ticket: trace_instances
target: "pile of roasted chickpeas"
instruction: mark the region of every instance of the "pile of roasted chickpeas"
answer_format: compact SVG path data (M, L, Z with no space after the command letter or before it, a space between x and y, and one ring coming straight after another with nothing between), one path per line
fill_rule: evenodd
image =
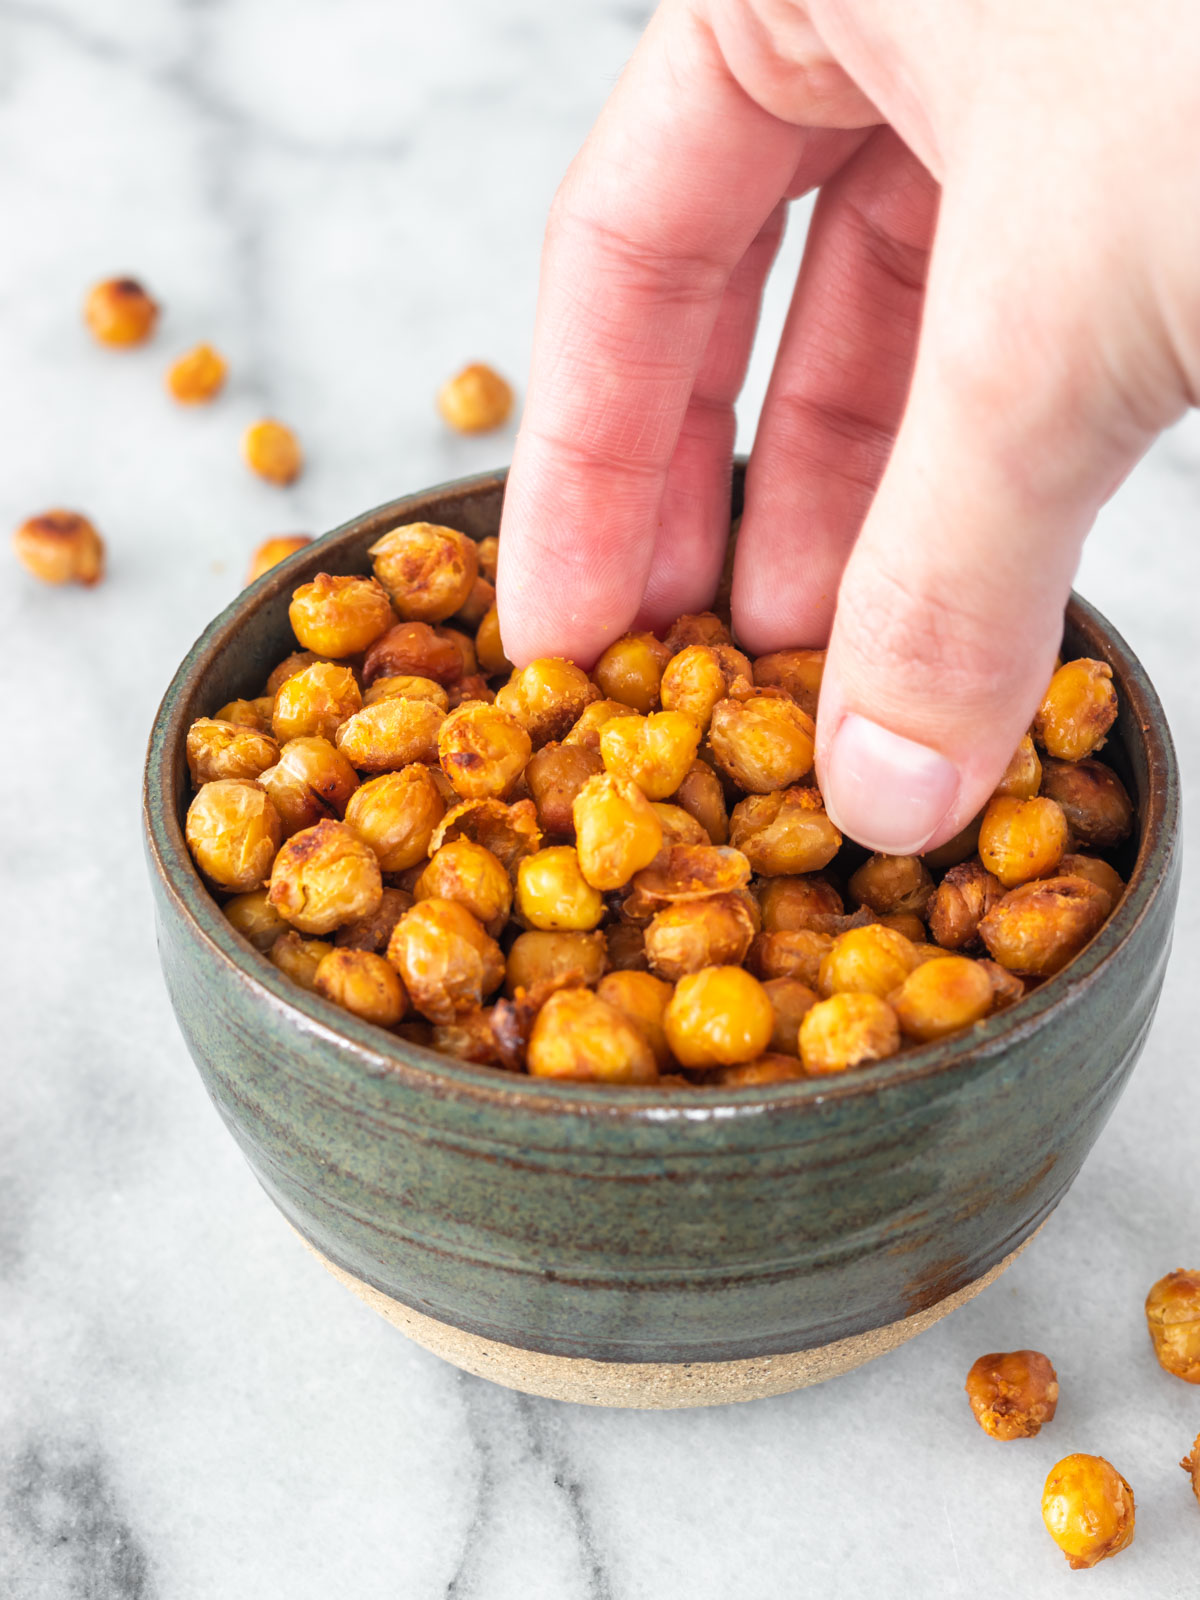
M869 856L844 840L825 810L812 768L822 651L793 648L750 659L716 613L680 617L663 638L636 632L616 640L588 673L566 659L540 659L515 672L503 654L495 603L496 538L476 542L451 528L419 522L390 530L372 546L373 576L320 574L294 591L289 615L299 649L277 665L257 697L231 702L190 727L186 752L196 789L185 827L192 854L235 927L295 980L367 1020L462 1060L551 1078L680 1088L756 1084L836 1074L971 1027L1062 968L1093 936L1121 897L1124 882L1105 856L1132 832L1133 807L1117 773L1095 757L1118 711L1110 669L1103 661L1071 660L1057 669L1035 720L983 814L956 839L923 857Z

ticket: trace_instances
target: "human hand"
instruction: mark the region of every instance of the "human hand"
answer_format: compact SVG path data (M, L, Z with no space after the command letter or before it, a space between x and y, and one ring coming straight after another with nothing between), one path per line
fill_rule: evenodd
M1186 1L1056 0L912 0L900 7L883 0L664 0L559 193L548 224L529 396L507 491L498 583L502 634L514 662L555 653L588 662L630 626L655 627L712 599L727 537L733 412L787 198L822 185L749 465L733 592L734 628L750 652L830 642L818 719L817 769L829 811L844 832L875 849L908 854L949 838L982 807L1028 723L1049 677L1078 552L1099 507L1148 445L1200 393L1200 12Z

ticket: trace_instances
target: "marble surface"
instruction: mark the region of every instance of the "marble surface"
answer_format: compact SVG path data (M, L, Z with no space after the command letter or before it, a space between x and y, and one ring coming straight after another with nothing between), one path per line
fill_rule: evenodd
M589 1411L524 1398L464 1377L406 1342L328 1279L273 1212L206 1100L174 1026L156 962L137 811L141 754L158 695L193 636L236 590L249 549L269 532L323 529L390 495L506 459L510 436L462 441L443 432L430 404L437 383L464 360L484 357L520 380L529 341L541 220L556 181L633 43L647 8L617 0L445 0L439 5L351 0L0 0L0 437L0 522L58 503L87 509L109 538L110 578L97 592L41 590L8 563L0 583L5 772L0 797L0 1592L9 1600L332 1600L664 1600L1053 1597L1077 1592L1182 1600L1200 1587L1200 1512L1176 1463L1200 1427L1200 1396L1155 1367L1141 1321L1145 1288L1166 1269L1200 1262L1199 1090L1192 1005L1200 926L1189 883L1161 1014L1139 1071L1081 1177L1034 1247L994 1289L912 1345L828 1387L725 1411L652 1414ZM1161 442L1102 517L1079 584L1127 633L1162 689L1190 784L1200 765L1197 509L1200 505L1200 424L1193 416ZM1108 1453L1135 1486L1139 1529L1133 1549L1088 1578L1070 1574L1040 1526L1039 1486L1053 1460L1075 1448ZM1038 1441L998 1447L971 1422L960 1385L977 1353L1029 1343L1048 1350L1063 1377L1059 1419ZM120 270L142 274L169 308L153 348L116 356L88 344L77 311L89 280ZM240 426L266 410L295 423L310 453L307 473L287 492L254 482L236 459ZM160 386L165 357L204 336L228 352L235 375L225 399L195 414L172 409ZM800 208L773 285L741 423L749 439L804 228Z

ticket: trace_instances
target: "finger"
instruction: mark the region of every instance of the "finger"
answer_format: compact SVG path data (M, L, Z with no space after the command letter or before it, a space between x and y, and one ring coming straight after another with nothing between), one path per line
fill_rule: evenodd
M821 645L828 639L840 575L883 472L902 415L915 352L939 190L930 175L893 132L880 128L822 191L815 208L802 265L760 420L748 472L733 591L733 611L739 637L756 652L792 645Z
M728 280L785 191L805 149L806 133L763 110L731 77L709 31L684 3L661 6L555 202L547 233L531 377L507 495L498 579L499 605L507 651L519 663L539 654L568 652L587 662L632 622L644 592L665 477Z

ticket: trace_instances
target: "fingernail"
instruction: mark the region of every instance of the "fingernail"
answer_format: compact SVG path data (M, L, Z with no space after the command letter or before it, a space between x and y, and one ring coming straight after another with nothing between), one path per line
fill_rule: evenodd
M848 713L838 728L824 766L824 795L827 811L843 834L874 851L895 855L915 855L925 846L955 800L960 780L955 766L938 752L898 735L858 714Z

